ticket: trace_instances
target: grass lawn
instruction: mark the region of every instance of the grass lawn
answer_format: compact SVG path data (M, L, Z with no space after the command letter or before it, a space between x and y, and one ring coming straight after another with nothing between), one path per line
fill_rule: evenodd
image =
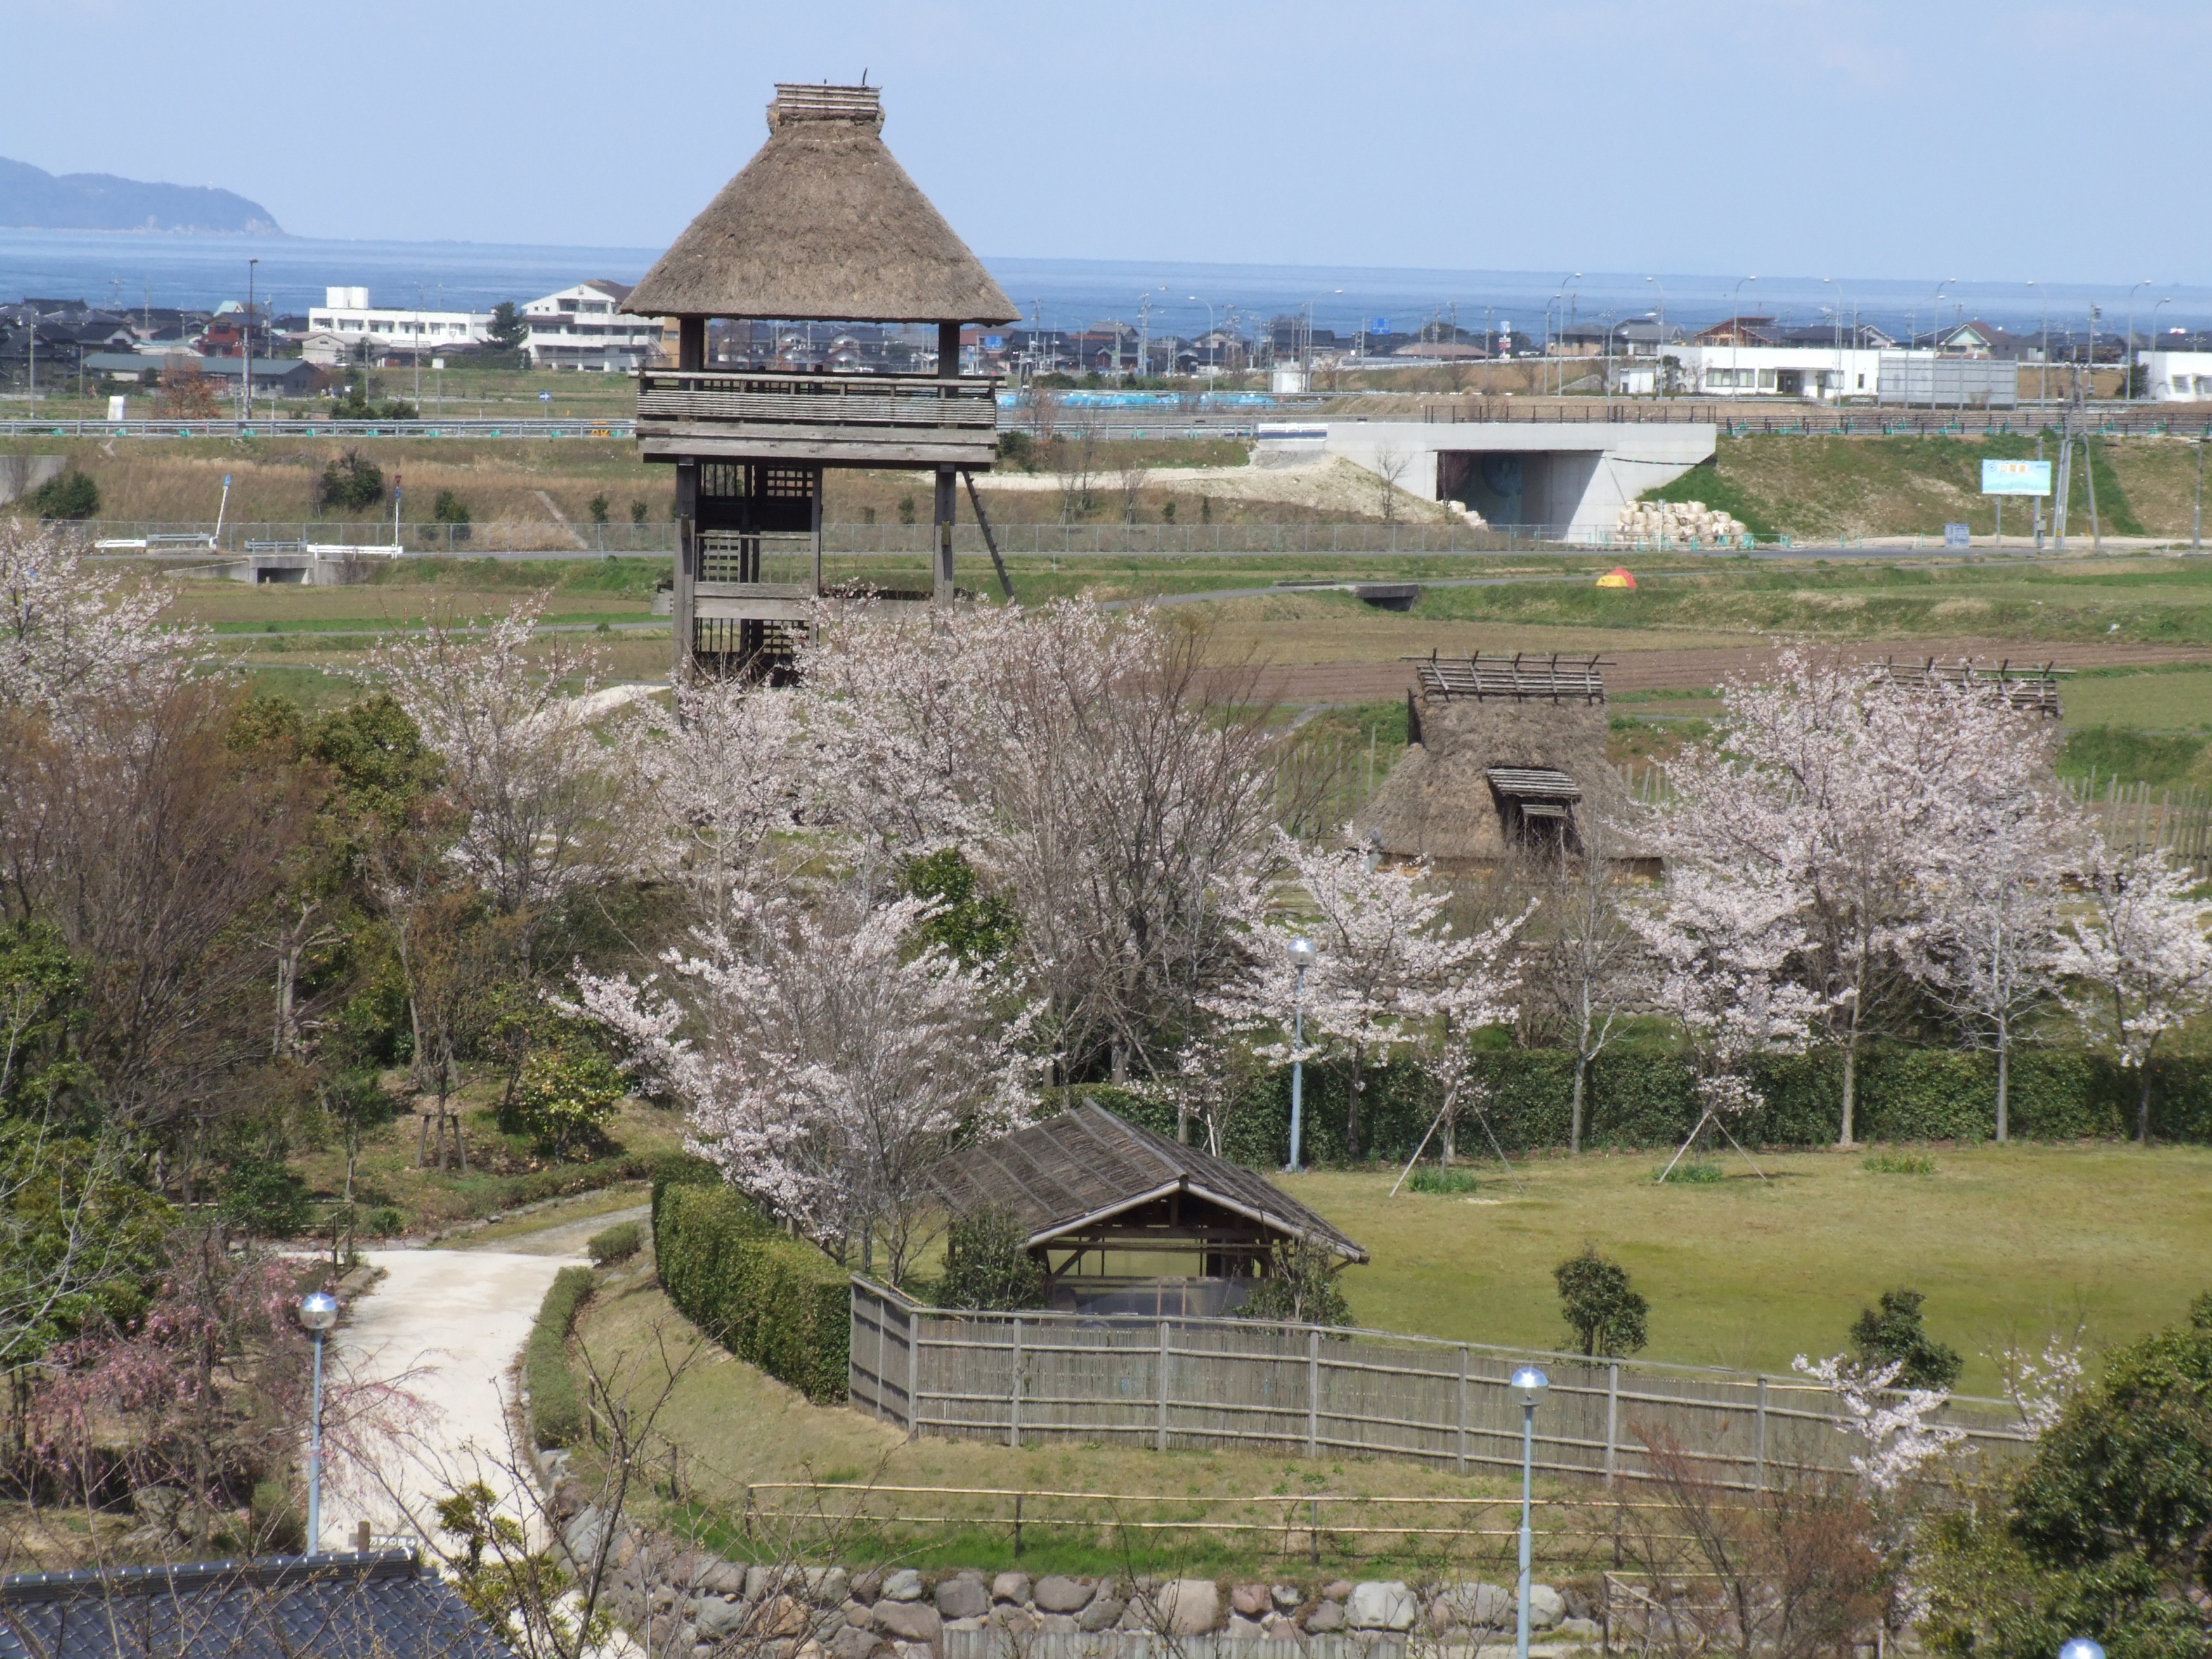
M1622 1261L1651 1304L1650 1358L1785 1373L1794 1354L1825 1355L1843 1349L1850 1321L1882 1290L1907 1285L1926 1294L1929 1329L1967 1357L1962 1392L1992 1395L2001 1386L1987 1353L2083 1324L2091 1346L2117 1345L2183 1318L2189 1298L2212 1286L2212 1149L2010 1146L1936 1152L1932 1176L1871 1174L1856 1153L1758 1154L1763 1183L1730 1152L1723 1182L1656 1185L1651 1156L1535 1158L1521 1170L1525 1197L1489 1162L1474 1198L1387 1194L1395 1173L1313 1173L1280 1182L1368 1248L1375 1262L1347 1270L1345 1280L1356 1319L1366 1326L1504 1345L1555 1346L1564 1340L1551 1269L1588 1241Z

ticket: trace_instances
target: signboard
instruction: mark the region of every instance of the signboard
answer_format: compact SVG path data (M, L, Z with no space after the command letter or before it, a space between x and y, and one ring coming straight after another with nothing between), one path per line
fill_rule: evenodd
M2046 461L2016 459L1984 459L1981 464L1981 493L1986 495L2018 495L2048 496L2052 491L2052 463Z
M1391 331L1389 320L1386 317L1377 317L1373 319L1370 332L1387 335Z
M1004 337L996 335L991 335L983 337L982 343L985 350L995 352L1004 349Z
M111 421L122 421L127 418L127 395L111 395L108 400L108 410L107 418Z
M1944 526L1944 545L1948 548L1966 548L1971 546L1971 532L1969 525L1960 522L1947 522Z
M552 395L550 391L541 391L538 395L538 400L544 403L550 403Z

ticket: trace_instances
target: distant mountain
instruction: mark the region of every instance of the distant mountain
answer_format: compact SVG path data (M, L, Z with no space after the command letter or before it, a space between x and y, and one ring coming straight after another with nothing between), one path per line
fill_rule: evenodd
M283 234L268 210L260 204L230 191L212 187L141 182L100 173L54 175L27 163L0 158L0 227L40 229Z

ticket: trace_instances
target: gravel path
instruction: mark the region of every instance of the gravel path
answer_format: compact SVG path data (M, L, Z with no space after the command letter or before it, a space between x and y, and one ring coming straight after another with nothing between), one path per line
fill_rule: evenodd
M367 1253L365 1259L385 1273L371 1294L359 1300L333 1341L333 1376L389 1379L412 1370L407 1389L426 1408L404 1446L388 1449L373 1468L332 1468L325 1482L322 1521L324 1547L350 1549L358 1522L365 1520L380 1539L434 1538L436 1503L457 1485L480 1479L498 1494L502 1510L521 1520L532 1513L504 1465L518 1461L509 1440L507 1411L514 1392L510 1372L548 1288L560 1269L576 1261L573 1244L540 1249L536 1237L495 1250L395 1250ZM611 1217L595 1217L588 1223L547 1229L558 1235L608 1225Z

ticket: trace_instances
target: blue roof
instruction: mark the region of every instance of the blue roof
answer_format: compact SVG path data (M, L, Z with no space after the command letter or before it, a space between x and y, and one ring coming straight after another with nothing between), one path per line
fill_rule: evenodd
M0 1578L0 1659L514 1659L510 1650L450 1586L426 1571L412 1551L387 1551L23 1575Z

